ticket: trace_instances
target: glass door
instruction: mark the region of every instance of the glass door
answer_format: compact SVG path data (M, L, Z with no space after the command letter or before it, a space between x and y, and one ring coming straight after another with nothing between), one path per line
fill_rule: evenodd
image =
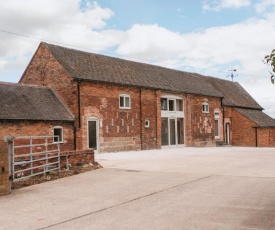
M177 137L176 134L176 120L175 118L171 118L169 119L169 123L170 133L169 131L170 137L170 145L176 145L177 142L176 137Z

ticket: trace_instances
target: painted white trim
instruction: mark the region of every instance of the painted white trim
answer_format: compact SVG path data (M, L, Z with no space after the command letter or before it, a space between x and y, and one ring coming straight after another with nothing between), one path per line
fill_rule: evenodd
M128 94L120 94L119 97L119 109L131 109L131 96ZM123 97L124 106L122 108L120 105L120 98ZM125 106L126 102L125 104L125 99L126 97L129 98L129 106Z
M64 136L63 127L61 126L54 126L53 129L53 143L64 143ZM54 137L58 135L54 135L54 130L56 129L61 129L61 132L62 140L56 141L54 141Z
M205 113L209 113L209 104L207 102L203 102L202 105L202 112ZM208 109L204 111L204 109L203 111L204 106L208 106L204 108L206 108Z
M183 101L183 97L178 96L169 94L170 95L161 95L161 98L176 99L182 99Z

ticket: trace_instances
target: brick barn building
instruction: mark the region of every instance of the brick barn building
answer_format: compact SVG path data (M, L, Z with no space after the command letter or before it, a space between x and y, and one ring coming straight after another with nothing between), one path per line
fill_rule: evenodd
M62 142L61 147L61 151L69 151L73 149L74 143L74 117L53 91L53 90L46 86L39 86L19 84L0 82L0 128L0 137L2 141L6 135L13 136L51 136L56 135L55 140L59 137L58 141Z
M41 42L20 80L19 84L30 84L35 85L39 88L50 91L60 100L60 107L67 108L67 117L70 124L67 128L67 122L55 124L50 123L50 127L59 126L71 130L62 134L72 149L81 150L93 148L98 152L105 152L187 146L213 146L226 144L237 146L259 146L266 147L275 146L275 123L273 119L261 111L264 109L243 89L239 83L219 79L142 63L135 62L81 51L58 46ZM62 113L54 109L56 117L60 114L61 121ZM11 127L15 124L10 122Z

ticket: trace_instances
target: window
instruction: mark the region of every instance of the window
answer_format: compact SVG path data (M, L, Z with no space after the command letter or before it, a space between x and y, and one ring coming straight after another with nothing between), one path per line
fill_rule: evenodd
M219 125L220 121L219 123L220 117L220 116L219 112L215 112L215 138L219 138L220 134L220 129Z
M169 100L169 111L175 111L175 100Z
M183 111L183 100L179 99L176 99L176 108L177 106L176 110L179 111Z
M170 112L183 112L183 100L176 96L168 95L167 96L163 96L160 100L161 111Z
M57 126L53 128L54 136L54 142L63 142L63 127L59 126Z
M130 109L131 107L131 103L130 96L126 94L121 94L119 97L119 108L124 109Z
M203 102L205 103L202 103L202 112L205 113L209 113L209 106L207 102Z
M167 111L167 98L161 98L161 110L166 111Z

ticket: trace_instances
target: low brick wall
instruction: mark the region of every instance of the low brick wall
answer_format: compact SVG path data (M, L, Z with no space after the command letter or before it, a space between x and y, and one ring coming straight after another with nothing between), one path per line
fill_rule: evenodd
M8 195L11 191L11 189L9 177L9 169L8 150L8 144L0 140L0 196L4 195Z
M76 151L72 151L62 152L60 157L61 163L61 168L67 167L67 164L74 165L82 165L92 163L94 163L94 150L92 149L90 150Z

